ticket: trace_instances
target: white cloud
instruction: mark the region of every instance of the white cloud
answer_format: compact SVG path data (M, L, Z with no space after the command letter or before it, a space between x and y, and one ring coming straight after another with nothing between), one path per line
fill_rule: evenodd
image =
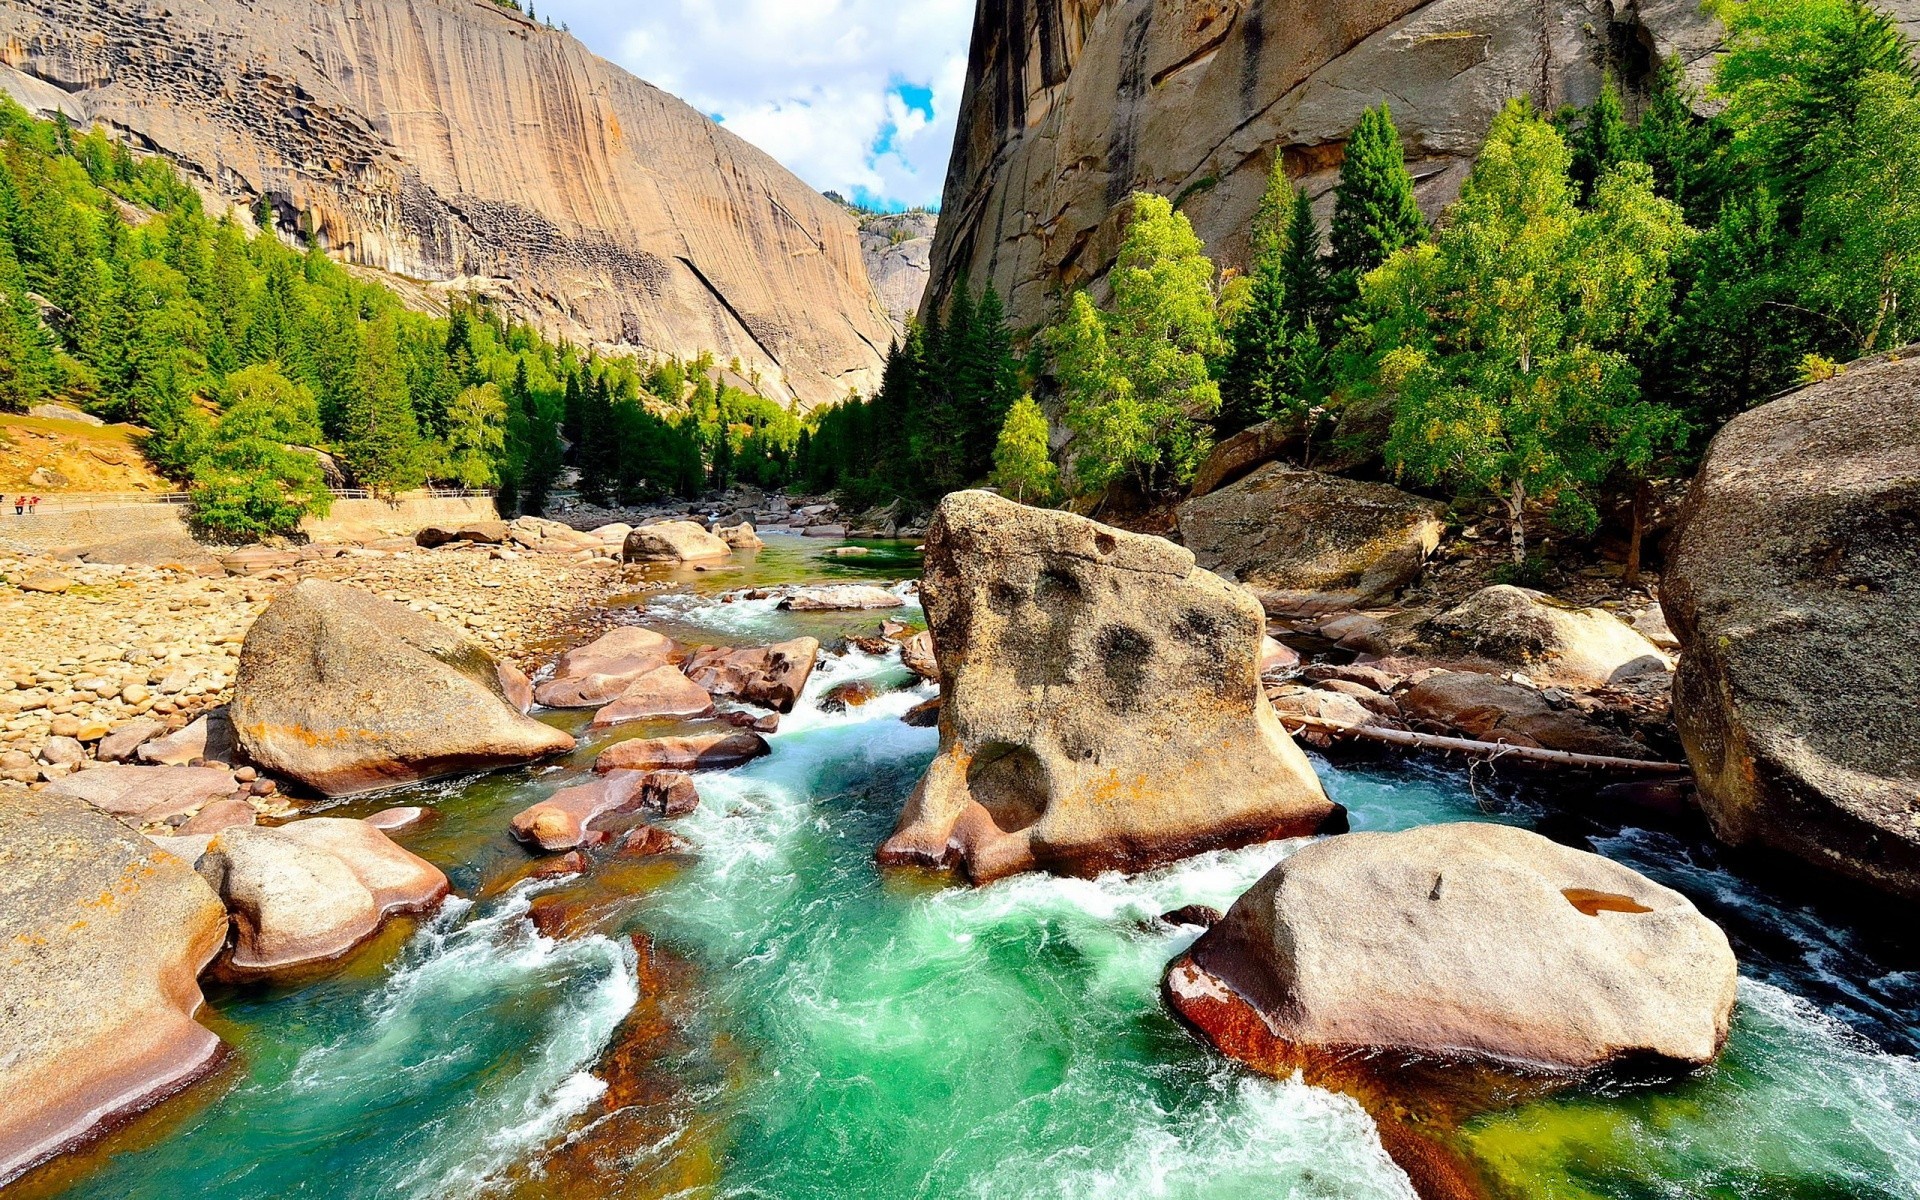
M550 0L535 7L540 17L566 22L590 48L685 100L762 148L816 187L895 206L938 203L960 103L974 0L644 0L638 5L610 0Z

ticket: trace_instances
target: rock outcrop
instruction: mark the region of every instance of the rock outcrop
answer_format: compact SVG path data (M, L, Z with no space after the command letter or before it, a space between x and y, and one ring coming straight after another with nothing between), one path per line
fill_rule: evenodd
M1526 670L1532 676L1586 686L1597 686L1669 670L1672 662L1651 641L1607 610L1572 604L1533 590L1507 585L1496 585L1481 590L1462 603L1432 618L1425 627L1430 635L1454 649Z
M217 1037L192 1019L203 1003L196 976L224 945L227 913L190 864L73 799L18 793L0 806L0 1043L0 1184L108 1123L156 1103L212 1069L223 1053Z
M882 861L961 865L976 882L1036 868L1075 874L1138 868L1199 851L1321 831L1344 815L1326 797L1303 754L1287 736L1261 690L1256 670L1265 620L1251 595L1194 566L1192 554L1162 539L1119 531L1074 515L1022 506L984 491L946 496L928 530L923 598L937 654L942 697L940 750L879 853Z
M1575 1074L1618 1063L1700 1065L1713 1061L1727 1037L1737 984L1737 964L1724 934L1683 896L1598 855L1572 850L1523 829L1461 822L1392 833L1353 833L1312 844L1273 868L1167 972L1166 992L1174 1007L1225 1052L1266 1070L1291 1070L1300 1051L1369 1052L1460 1057Z
M613 629L593 642L564 653L556 664L554 675L533 689L534 699L541 705L557 708L596 707L610 703L643 678L668 665L675 648L669 638L638 626Z
M0 8L8 88L30 103L48 92L83 125L98 120L167 155L203 188L249 213L264 196L286 236L312 234L331 254L391 274L400 289L436 306L453 290L486 292L576 343L624 345L689 358L705 350L759 374L770 391L820 404L875 385L893 328L866 274L855 220L760 151L691 107L588 52L579 41L506 5L459 0L371 0L346 6L316 0L27 0Z
M1444 506L1381 483L1356 481L1274 462L1223 488L1183 503L1177 511L1181 537L1200 565L1237 580L1254 592L1269 612L1301 613L1362 607L1385 599L1414 579L1440 539Z
M631 563L675 563L707 560L725 557L732 553L732 546L696 522L677 520L641 526L630 531L625 538L622 555L624 561Z
M1674 717L1700 787L1701 802L1719 836L1734 843L1768 846L1906 897L1920 899L1920 724L1913 699L1920 663L1910 631L1920 624L1920 412L1914 406L1920 363L1908 350L1897 360L1854 364L1841 376L1744 413L1717 434L1692 486L1661 591L1666 617L1684 646L1674 684Z
M908 320L918 312L929 278L933 239L938 219L935 214L924 212L865 214L859 216L859 241L868 272L881 302L901 339L905 339Z
M225 769L181 766L138 766L108 763L66 776L51 783L48 790L54 794L81 800L103 812L140 824L192 812L213 801L231 796L238 787L231 771Z
M573 738L521 714L505 700L494 660L479 643L396 604L344 585L308 580L282 590L255 623L243 642L230 712L240 745L251 761L329 795L351 794L410 781L530 761L573 748Z
M1513 95L1529 94L1544 111L1592 100L1609 65L1630 89L1643 83L1651 56L1679 55L1701 65L1718 41L1718 27L1696 4L1667 1L1552 0L1527 4L1489 0L1398 0L1372 5L1233 0L1191 5L1144 0L978 0L961 114L936 236L926 310L943 305L962 273L978 287L991 278L1007 301L1011 327L1024 330L1048 319L1059 296L1102 281L1118 249L1131 193L1142 189L1174 198L1221 265L1244 266L1246 233L1276 154L1325 212L1346 139L1365 107L1390 100L1424 204L1432 212L1453 198L1494 114Z
M816 638L801 637L763 647L703 647L694 651L682 666L689 679L712 695L728 697L790 713L813 671L821 646Z
M731 768L771 752L770 744L756 732L740 731L621 741L607 748L596 758L595 771L604 773L617 770L678 771Z
M364 820L309 818L278 827L234 827L214 834L196 868L230 909L235 927L234 945L221 970L234 978L258 978L292 973L337 960L371 937L390 914L430 910L448 893L448 879L438 868L393 843L384 832Z
M664 663L630 682L617 697L596 712L591 725L597 729L635 720L659 718L692 718L710 715L714 710L713 698L673 665Z

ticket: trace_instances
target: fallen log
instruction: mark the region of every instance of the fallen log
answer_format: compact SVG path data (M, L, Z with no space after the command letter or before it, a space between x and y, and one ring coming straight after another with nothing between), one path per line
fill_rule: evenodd
M1511 758L1523 761L1586 769L1669 775L1690 774L1689 764L1587 754L1437 735L1370 725L1354 725L1295 714L1285 714L1280 717L1291 733L1310 731L1416 748L1482 755L1492 759Z

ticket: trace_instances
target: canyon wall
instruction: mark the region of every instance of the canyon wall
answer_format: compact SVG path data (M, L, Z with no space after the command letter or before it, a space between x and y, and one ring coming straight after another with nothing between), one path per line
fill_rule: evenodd
M1508 98L1525 93L1545 108L1590 102L1611 66L1629 90L1643 86L1655 61L1677 53L1703 77L1720 30L1693 0L1026 0L978 0L963 106L934 249L928 304L943 304L955 279L995 280L1017 330L1026 331L1049 318L1072 289L1099 285L1114 258L1133 191L1173 196L1222 266L1243 263L1246 231L1274 157L1282 154L1295 180L1328 209L1345 139L1365 107L1388 101L1405 143L1424 207L1435 213L1454 197L1491 119Z
M685 355L711 349L723 363L735 357L785 395L811 404L875 386L892 326L863 265L855 220L760 151L682 102L588 52L575 38L487 0L7 0L0 13L0 85L30 107L97 121L174 161L206 191L248 208L265 195L288 235L312 234L336 257L438 291L475 290L494 295L548 330L582 342Z

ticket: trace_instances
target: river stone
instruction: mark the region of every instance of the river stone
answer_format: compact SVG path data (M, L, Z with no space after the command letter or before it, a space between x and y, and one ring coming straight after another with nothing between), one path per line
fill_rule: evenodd
M34 569L16 581L16 586L23 591L40 593L57 594L66 592L73 586L70 578L56 571L48 569Z
M653 776L648 772L633 770L613 770L577 785L560 789L548 798L518 813L510 822L510 832L521 842L549 852L573 849L586 839L588 825L601 816L638 810L645 802Z
M511 662L501 659L496 662L497 680L503 697L510 707L523 715L528 714L535 704L533 686L528 676Z
M429 910L448 893L447 879L439 869L393 843L384 833L363 821L337 818L312 818L273 828L237 827L217 832L199 861L198 870L233 913L237 937L223 969L235 978L271 977L336 960L371 937L390 913Z
M612 629L592 642L565 652L557 662L554 675L533 689L537 703L556 708L598 707L616 699L632 684L667 664L675 648L671 640L654 631L632 626Z
M680 520L663 522L634 528L626 537L622 553L623 561L642 563L699 561L725 557L733 550L726 542L692 521Z
M901 664L920 679L933 680L938 678L938 666L934 651L933 640L930 631L922 630L905 639L900 645Z
M197 810L212 801L232 795L237 785L231 771L221 768L155 765L104 764L60 778L47 786L51 793L81 800L106 813L137 823L146 823Z
M243 799L225 798L210 802L178 829L178 836L189 837L212 835L229 828L253 825L257 823L257 815L252 805Z
M745 521L729 526L718 526L712 532L729 547L733 549L755 551L764 548L764 543L751 523Z
M1205 850L1310 833L1335 824L1342 811L1328 801L1304 756L1288 737L1260 689L1256 668L1265 619L1251 595L1194 566L1193 554L1160 538L1126 533L1071 514L1027 507L981 490L947 495L928 529L922 596L936 646L943 703L939 752L879 852L882 862L961 865L976 882L1035 868L1074 874L1143 867Z
M112 730L101 740L96 748L96 758L104 762L124 762L134 757L138 749L148 741L166 733L166 724L153 719L142 717L128 722Z
M1456 1056L1573 1074L1616 1063L1707 1064L1727 1040L1738 969L1725 935L1683 896L1623 866L1514 827L1457 822L1392 833L1356 833L1312 843L1271 870L1168 971L1166 991L1175 1008L1226 1052L1273 1070L1281 1047Z
M217 1064L223 1052L217 1037L192 1019L203 1003L196 977L226 941L227 915L219 900L184 859L152 844L120 823L66 796L19 793L0 806L0 1052L0 1184L103 1127L176 1092Z
M796 588L779 602L779 609L795 611L845 611L902 607L905 602L901 597L882 587L871 585L839 584Z
M1714 830L1728 842L1767 846L1911 899L1920 899L1920 720L1914 707L1920 662L1911 631L1920 626L1920 410L1915 407L1920 361L1909 350L1899 360L1854 364L1844 374L1737 416L1716 435L1691 489L1661 592L1666 617L1685 648L1674 683L1674 717Z
M1471 671L1437 671L1397 695L1397 701L1404 715L1436 722L1470 739L1580 753L1639 759L1656 757L1642 744L1602 726L1574 710L1554 708L1538 690L1499 677Z
M681 666L687 677L713 696L728 697L771 708L783 713L791 712L813 671L821 646L816 638L802 637L767 646L757 647L700 647Z
M1572 604L1530 589L1498 584L1481 590L1457 606L1430 619L1424 632L1458 650L1524 669L1530 676L1583 686L1600 686L1671 669L1671 660L1647 638L1605 609Z
M150 740L138 748L137 757L141 762L170 765L186 765L198 760L231 763L235 750L234 732L227 708L220 708L207 713L176 732Z
M1314 612L1367 606L1387 598L1416 577L1442 534L1444 506L1384 484L1347 479L1275 462L1224 488L1182 504L1177 512L1181 537L1200 565L1241 581L1270 612Z
M758 734L746 731L647 739L634 739L616 743L600 753L595 763L595 771L603 773L622 769L678 771L731 768L771 752L771 746Z
M593 718L592 727L598 729L633 720L669 717L692 718L710 715L714 709L712 697L675 667L662 662L658 667L634 680L610 703L598 710Z
M240 746L252 762L331 796L356 793L411 781L524 762L573 749L573 738L516 712L503 696L494 659L476 641L398 605L341 584L307 580L281 590L246 636L240 656L231 713Z

